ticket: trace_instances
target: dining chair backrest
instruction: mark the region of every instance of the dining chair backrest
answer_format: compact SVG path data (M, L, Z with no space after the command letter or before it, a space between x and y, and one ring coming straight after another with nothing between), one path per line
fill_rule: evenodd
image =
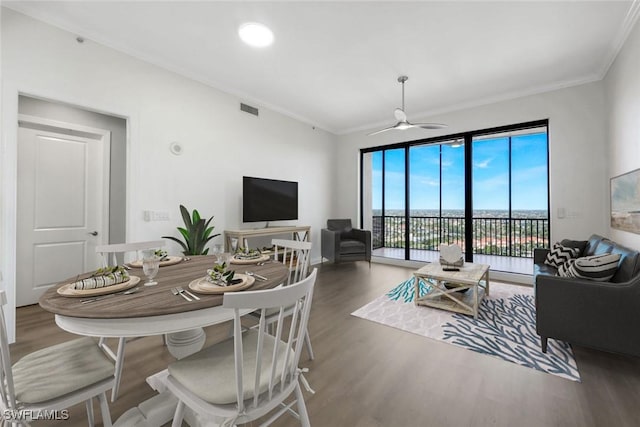
M68 408L82 402L86 403L89 426L94 426L93 399L98 398L102 414L103 426L112 427L106 392L114 386L114 364L99 348L93 339L88 337L79 338L41 349L22 357L16 364L11 363L7 332L3 308L7 304L6 291L0 291L0 415L0 425L4 426L2 415L19 417L15 421L7 420L9 425L31 425L27 422L38 418L39 414Z
M96 246L96 253L102 254L103 262L103 267L115 266L120 264L118 258L118 254L124 254L128 252L136 252L145 250L158 249L165 246L165 240L158 240L154 241L148 241L128 243L109 244ZM98 344L99 348L107 354L116 364L115 371L115 382L111 394L111 399L113 403L118 395L123 366L126 341L124 338L119 338L116 353L112 351L105 338L101 337ZM126 262L123 255L121 261ZM136 254L138 260L140 254Z
M298 365L302 349L311 307L314 286L317 274L316 268L308 277L292 285L268 290L231 293L224 293L223 307L234 310L234 350L238 413L252 410L272 400L273 396L293 387L298 380ZM242 310L258 308L260 315L256 348L243 348ZM265 326L269 309L277 308L279 313L275 336L270 335ZM245 372L243 368L246 364L246 357L256 361L255 368ZM268 386L266 390L261 389L261 382L264 386L262 368L268 369ZM293 306L293 313L289 322L285 322L286 313ZM244 384L253 384L253 390L244 390ZM252 401L247 404L244 399L246 395L253 396ZM245 375L252 375L252 378L245 379ZM288 332L283 331L288 326Z
M16 405L10 355L5 318L4 307L7 302L5 291L0 291L0 376L0 405L2 406L1 410L10 409L16 409Z
M274 260L282 262L290 271L287 281L287 285L298 282L307 277L310 260L310 254L312 246L311 242L305 241L277 239L273 239L272 244L274 247Z
M156 241L150 241L127 243L109 244L96 246L96 253L103 255L104 266L113 266L118 265L117 254L121 253L143 251L141 250L158 249L165 246L165 240L158 240Z

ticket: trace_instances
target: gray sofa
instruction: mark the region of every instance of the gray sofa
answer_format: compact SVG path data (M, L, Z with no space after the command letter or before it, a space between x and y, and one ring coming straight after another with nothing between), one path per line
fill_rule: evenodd
M542 351L546 353L548 337L580 345L617 353L640 356L640 335L637 328L640 323L640 252L627 248L601 236L593 234L587 242L564 240L560 242L565 246L577 247L580 251L579 257L607 253L621 253L618 271L609 282L600 282L586 279L562 277L558 276L555 268L543 263L550 249L534 249L534 276L536 315L536 329L541 338Z

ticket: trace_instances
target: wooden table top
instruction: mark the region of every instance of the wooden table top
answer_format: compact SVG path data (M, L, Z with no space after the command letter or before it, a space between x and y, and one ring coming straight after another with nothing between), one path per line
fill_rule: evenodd
M186 312L222 305L223 295L206 295L193 292L188 288L189 282L206 276L206 270L212 268L215 260L215 256L193 256L188 260L174 265L161 267L155 279L159 285L151 286L143 286L146 279L141 268L132 268L129 272L130 276L140 276L139 291L129 295L114 295L101 300L85 304L80 303L87 298L68 297L60 296L57 292L57 288L71 282L78 280L75 276L47 290L39 300L39 305L44 309L55 314L73 317L102 319L147 317ZM254 272L270 279L266 281L256 280L246 291L261 290L273 288L284 282L288 273L287 267L278 262L270 262L261 266L253 265L239 265L231 264L230 268L240 273L247 271ZM200 297L200 301L187 301L181 296L172 294L170 290L179 285ZM79 277L85 278L88 274Z
M461 266L460 266L458 271L443 271L443 266L438 263L429 263L414 272L414 276L430 278L440 280L447 280L454 283L467 284L471 284L478 283L488 272L490 267L489 265L466 262Z

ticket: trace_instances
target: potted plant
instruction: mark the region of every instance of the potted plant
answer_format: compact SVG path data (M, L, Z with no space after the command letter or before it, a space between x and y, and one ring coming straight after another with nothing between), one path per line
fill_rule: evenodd
M199 213L195 208L191 214L183 205L180 205L180 210L185 226L186 227L176 227L184 239L184 242L172 236L163 236L163 238L169 239L178 243L183 249L183 255L206 255L209 249L205 247L207 243L215 237L221 234L211 234L214 228L213 224L210 228L209 225L213 218L213 216L207 220L201 218Z

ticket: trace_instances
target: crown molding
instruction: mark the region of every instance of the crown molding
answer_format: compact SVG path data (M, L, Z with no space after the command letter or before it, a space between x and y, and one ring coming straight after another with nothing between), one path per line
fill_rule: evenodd
M640 15L640 0L633 0L626 15L622 25L619 30L617 35L609 46L609 50L604 59L602 67L599 73L601 80L605 77L624 45L629 35L633 29Z

